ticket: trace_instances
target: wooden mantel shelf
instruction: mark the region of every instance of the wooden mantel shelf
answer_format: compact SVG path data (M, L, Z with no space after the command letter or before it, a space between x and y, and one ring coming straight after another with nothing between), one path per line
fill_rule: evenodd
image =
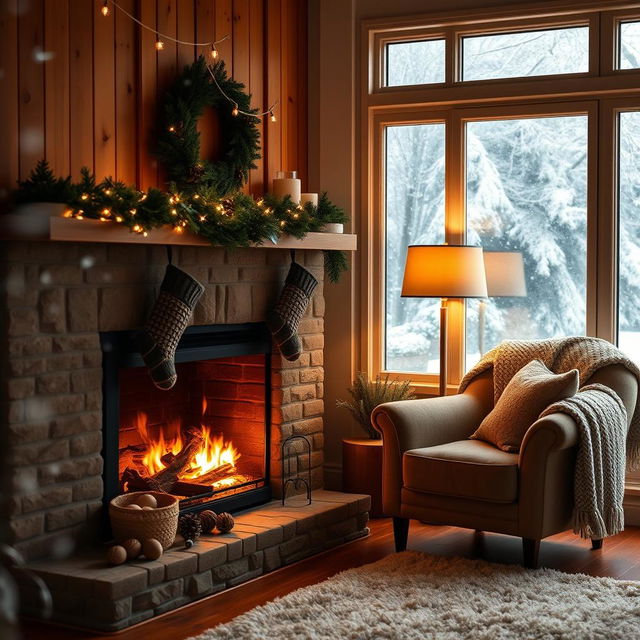
M177 233L170 226L151 230L147 237L131 232L124 226L112 223L88 219L80 220L55 216L49 218L48 233L46 227L39 232L25 234L31 240L45 240L75 242L142 244L153 245L211 246L208 241L189 232ZM266 240L263 245L254 245L259 248L278 249L329 250L355 251L357 247L357 236L353 234L319 233L309 233L302 239L284 235L275 243ZM22 235L14 228L13 238L17 239ZM4 218L12 218L16 219L12 214Z

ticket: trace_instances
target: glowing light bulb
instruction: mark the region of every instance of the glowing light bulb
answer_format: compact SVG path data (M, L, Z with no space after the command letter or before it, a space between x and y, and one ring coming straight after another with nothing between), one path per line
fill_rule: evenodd
M130 210L130 214L133 216L135 216L137 212L135 208L131 209Z
M85 193L84 193L81 195L81 199L84 201L86 201L89 197L89 195Z
M73 211L71 210L66 210L63 215L63 217L67 218L72 217L73 213Z
M174 227L174 231L178 233L182 233L183 232L183 228L179 226L175 226L177 227Z
M210 54L212 59L216 60L218 58L219 54L219 53L214 43L212 43L211 46L211 52Z
M120 223L123 222L123 218L119 216L116 216L116 222Z
M108 0L104 0L103 7L102 5L101 12L104 17L105 17L109 16L110 12L110 10L108 6Z
M278 120L273 112L274 111L270 111L270 120L275 123Z
M107 208L105 208L104 210L103 208L102 214L107 217L111 215L111 211Z
M237 103L236 103L232 111L232 115L234 116L238 116L239 114L239 109Z
M164 43L162 40L158 39L157 38L155 45L156 50L160 51L164 49Z
M176 131L175 126L169 126L168 129L168 131L173 133L174 132Z
M199 218L200 221L203 222L206 220L206 216L201 215Z
M106 189L104 193L109 196L110 196L112 192L111 189Z
M145 199L146 201L147 195L146 193L145 193L143 193L140 198L140 202L144 201Z
M198 200L200 198L199 194L194 194L193 197L194 200Z
M281 222L280 220L280 227L284 227L286 223L283 219Z
M149 236L148 235L148 234L145 230L143 233L144 238L145 237Z

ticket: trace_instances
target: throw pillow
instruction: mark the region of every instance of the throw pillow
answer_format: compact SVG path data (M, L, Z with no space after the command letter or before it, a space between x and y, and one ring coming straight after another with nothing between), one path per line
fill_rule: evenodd
M575 395L578 389L579 381L578 369L574 369L562 374L554 374L539 360L533 360L517 372L507 385L491 412L487 415L471 438L483 440L492 443L504 451L514 453L518 452L526 431L538 418L545 408L555 402Z

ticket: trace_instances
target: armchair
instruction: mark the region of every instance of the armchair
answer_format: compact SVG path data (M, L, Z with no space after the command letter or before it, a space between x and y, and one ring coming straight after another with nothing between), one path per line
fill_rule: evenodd
M393 518L396 551L406 550L410 519L489 531L517 536L523 539L524 565L536 568L541 539L570 528L573 505L574 468L578 441L578 430L572 418L565 414L555 413L535 421L526 433L519 453L507 453L489 443L468 439L493 407L493 376L491 369L476 377L463 393L453 396L386 403L377 407L372 414L373 425L381 432L383 440L383 510ZM588 382L598 382L612 388L622 400L627 410L629 426L634 411L638 389L634 375L621 365L610 365L597 370ZM593 549L602 547L602 540L592 540Z

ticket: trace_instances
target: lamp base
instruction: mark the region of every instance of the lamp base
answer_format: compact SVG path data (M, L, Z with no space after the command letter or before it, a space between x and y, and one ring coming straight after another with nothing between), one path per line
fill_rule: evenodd
M447 331L447 316L448 312L447 303L447 298L442 298L440 312L440 361L439 384L439 396L446 396L447 388L448 371L447 370L447 344L448 340Z

